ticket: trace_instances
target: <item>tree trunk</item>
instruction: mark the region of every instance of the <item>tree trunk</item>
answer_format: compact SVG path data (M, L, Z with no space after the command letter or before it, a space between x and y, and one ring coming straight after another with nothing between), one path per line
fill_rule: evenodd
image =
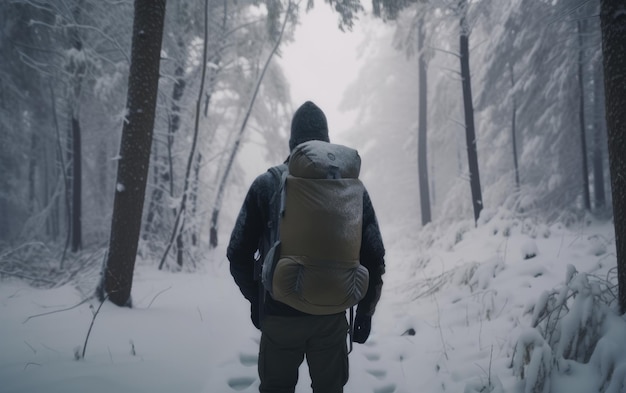
M129 81L127 96L127 117L123 127L112 221L109 248L97 294L101 300L108 298L118 306L131 306L131 290L136 256L141 226L141 220L149 165L160 69L160 57L165 11L165 0L135 0Z
M580 131L581 147L582 169L583 201L585 210L590 211L591 209L588 162L587 155L586 130L585 107L584 71L584 41L583 36L585 33L585 29L584 22L580 20L577 22L579 47L578 52L578 72L579 94L579 115Z
M36 213L36 177L37 163L36 158L40 158L39 152L37 151L38 147L38 138L37 134L35 130L31 129L30 148L30 156L28 162L28 208L32 216Z
M466 1L464 0L461 3L462 14L460 24L460 59L462 84L466 133L466 140L470 183L475 224L477 224L483 205L478 165L476 135L475 131L473 102L471 86L471 78L469 56L469 29L467 25L465 8L467 7Z
M184 68L185 62L181 59L175 70L175 82L172 91L170 112L167 138L168 152L167 156L163 159L164 163L164 170L159 167L161 159L158 154L158 149L156 143L154 148L155 150L154 178L155 184L151 196L144 227L143 239L147 240L149 233L155 230L153 226L154 219L162 213L163 188L161 183L169 183L170 195L173 199L173 164L172 149L174 141L174 137L180 127L180 108L179 103L184 93L186 82L184 78ZM184 42L180 38L177 43L180 53L186 53ZM174 216L176 216L176 211L174 208Z
M63 182L62 200L58 201L59 216L63 210L62 205L64 206L64 209L66 221L66 236L64 250L59 265L62 270L64 267L64 262L68 247L69 247L71 226L70 195L71 193L69 187L68 172L65 161L63 157L63 150L61 140L61 136L56 107L56 100L52 83L49 86L51 97L51 106L53 117L54 126L56 133L56 159L55 166L59 167L61 179L59 180ZM59 218L59 231L61 227Z
M147 241L151 232L154 231L154 222L156 218L161 215L161 205L163 197L163 191L160 186L161 172L158 162L156 162L153 166L152 178L153 184L150 200L146 213L146 217L143 230L141 235L143 240ZM152 157L154 157L156 161L159 161L159 143L154 143Z
M64 182L65 180L65 204L67 211L67 235L65 247L66 250L70 250L72 241L72 230L73 221L72 196L73 190L72 183L72 179L74 175L73 166L73 158L72 154L73 148L73 136L71 124L70 127L66 130L65 147L66 166L63 169L65 173Z
M73 117L71 121L72 127L72 160L73 164L72 179L72 216L71 249L72 252L76 252L82 248L82 185L81 132L79 121L77 117Z
M177 264L181 269L184 263L184 246L183 235L185 228L185 221L183 217L183 221L181 223L180 228L178 234L176 238L176 258Z
M175 70L176 81L173 88L172 94L171 117L170 130L169 134L173 137L176 134L180 127L180 108L179 103L183 95L186 86L186 82L184 78L184 63L178 65ZM179 42L178 45L180 50L185 53L183 50L185 46L183 42Z
M168 153L169 171L167 175L170 181L170 196L174 198L174 180L172 148L174 145L175 135L178 131L180 127L180 107L178 104L183 95L186 83L183 78L184 74L184 68L180 65L175 69L176 81L172 94L171 120L168 135ZM183 201L181 205L182 222L176 238L177 264L181 268L184 263L184 246L183 231L185 219L185 207ZM193 146L190 153L191 157L195 152L195 148L198 132L197 126L194 131ZM181 50L184 46L183 41L179 41L178 45ZM177 214L177 208L172 209L175 218ZM185 183L189 182L186 176Z
M71 242L71 251L76 252L82 248L82 159L81 142L80 109L82 84L86 67L84 61L77 56L70 64L71 82L71 105L70 109L71 121L71 139L72 175L71 179L72 191L72 209ZM83 49L83 43L79 35L76 27L71 29L71 41L74 50L80 53ZM73 15L74 19L78 21L83 8L83 1L79 1L74 8Z
M55 163L53 159L51 159L50 148L50 139L46 138L46 142L43 144L41 152L43 165L42 172L43 183L42 202L42 206L44 206L47 211L46 218L46 227L45 229L46 237L51 240L55 240L55 215L56 211L54 207L55 189L53 185L55 182Z
M197 225L196 215L197 213L197 205L200 179L199 176L202 160L202 154L203 153L199 152L196 157L196 161L194 165L194 178L192 183L192 187L190 196L191 212L190 216L194 219L192 225L190 229L191 239L192 246L197 246L198 242Z
M608 145L612 192L613 208L619 289L619 302L621 313L626 312L626 175L626 157L624 153L626 149L626 88L626 43L624 37L626 33L626 4L621 0L601 0L601 13L602 39L605 86Z
M515 97L515 93L513 90L512 95L511 136L512 136L512 149L514 168L514 174L515 180L516 190L520 189L519 169L518 156L517 139L516 134L517 112L517 103ZM512 63L509 63L509 68L511 80L511 89L514 90L515 88L515 82L514 67Z
M596 209L603 209L606 205L606 196L604 176L604 163L603 144L606 127L605 119L603 115L604 110L603 87L602 67L596 67L594 87L594 102L595 110L593 138L594 142L592 163L594 182L593 186L594 192L594 205Z
M174 136L178 131L180 127L180 107L178 104L183 95L185 89L186 83L183 77L184 75L184 69L182 65L180 65L175 69L176 81L172 95L172 106L171 110L172 114L170 130L168 138L171 138L170 151L174 141ZM184 220L183 216L183 222L176 239L177 251L177 265L182 268L184 261L184 240L183 236ZM172 185L174 181L174 176L173 172L170 172L169 176L171 180ZM169 158L171 171L173 168L172 157L170 153ZM181 41L178 42L179 48L183 48L185 44ZM194 146L197 139L197 131L194 131ZM190 154L193 155L195 152L195 147ZM174 209L174 216L176 216L176 209ZM187 178L184 182L188 182Z
M418 146L418 170L420 193L420 199L422 226L428 224L431 220L430 192L429 187L428 172L427 147L427 67L424 50L424 19L419 20L418 33L418 50L419 102Z

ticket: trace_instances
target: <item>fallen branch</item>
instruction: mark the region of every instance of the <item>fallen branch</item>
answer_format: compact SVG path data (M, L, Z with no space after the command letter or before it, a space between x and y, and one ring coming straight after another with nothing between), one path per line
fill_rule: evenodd
M84 359L87 345L91 330L92 330L95 320L101 308L107 299L108 299L109 295L107 293L101 301L99 306L93 314L93 316L87 333L83 347L82 354L79 359ZM78 361L78 357L76 353L76 355Z
M25 274L14 272L9 272L4 270L0 270L0 274L17 277L19 278L31 280L35 281L39 281L54 285L56 282L51 280L47 280L47 279L29 276Z
M30 316L22 322L24 324L29 321L29 320L34 318L48 315L60 312L68 311L77 307L92 299L94 297L92 296L85 299L73 306L63 309L48 312L34 315Z
M158 296L172 288L171 286L167 288L162 290L155 295L149 304L148 303L147 309L149 309L152 304Z

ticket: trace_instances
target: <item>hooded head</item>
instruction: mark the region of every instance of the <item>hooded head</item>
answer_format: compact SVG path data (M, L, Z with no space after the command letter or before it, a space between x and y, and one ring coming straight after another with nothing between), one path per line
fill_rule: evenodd
M298 145L309 140L317 140L329 142L328 129L326 117L322 110L311 101L307 101L297 109L293 117L291 125L291 131L289 143L290 152Z

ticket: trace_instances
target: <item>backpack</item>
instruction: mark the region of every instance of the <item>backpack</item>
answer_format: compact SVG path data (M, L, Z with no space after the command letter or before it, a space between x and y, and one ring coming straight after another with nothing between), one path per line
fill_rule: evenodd
M340 145L315 140L300 144L292 152L287 169L280 176L280 185L273 198L277 206L269 211L277 212L276 224L269 223L273 245L265 257L262 269L262 282L265 289L275 299L305 313L317 315L328 315L342 312L358 303L366 294L369 281L369 272L360 262L364 186L358 178L361 161L356 150ZM275 176L280 175L275 168Z

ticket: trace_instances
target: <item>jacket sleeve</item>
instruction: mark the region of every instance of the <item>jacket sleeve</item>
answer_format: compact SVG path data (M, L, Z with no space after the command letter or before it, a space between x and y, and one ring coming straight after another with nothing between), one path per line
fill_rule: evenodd
M367 190L364 194L363 209L363 229L360 256L360 263L367 268L369 272L369 285L368 290L365 296L359 303L357 310L357 315L373 316L376 306L380 298L383 284L382 276L385 272L385 263L384 261L385 251L379 227L374 209Z
M229 244L227 248L227 257L230 263L230 271L235 281L245 298L254 304L258 302L259 292L259 282L254 278L255 262L255 256L259 247L259 243L264 226L263 216L260 204L261 177L258 177L250 187L240 211L231 235Z

